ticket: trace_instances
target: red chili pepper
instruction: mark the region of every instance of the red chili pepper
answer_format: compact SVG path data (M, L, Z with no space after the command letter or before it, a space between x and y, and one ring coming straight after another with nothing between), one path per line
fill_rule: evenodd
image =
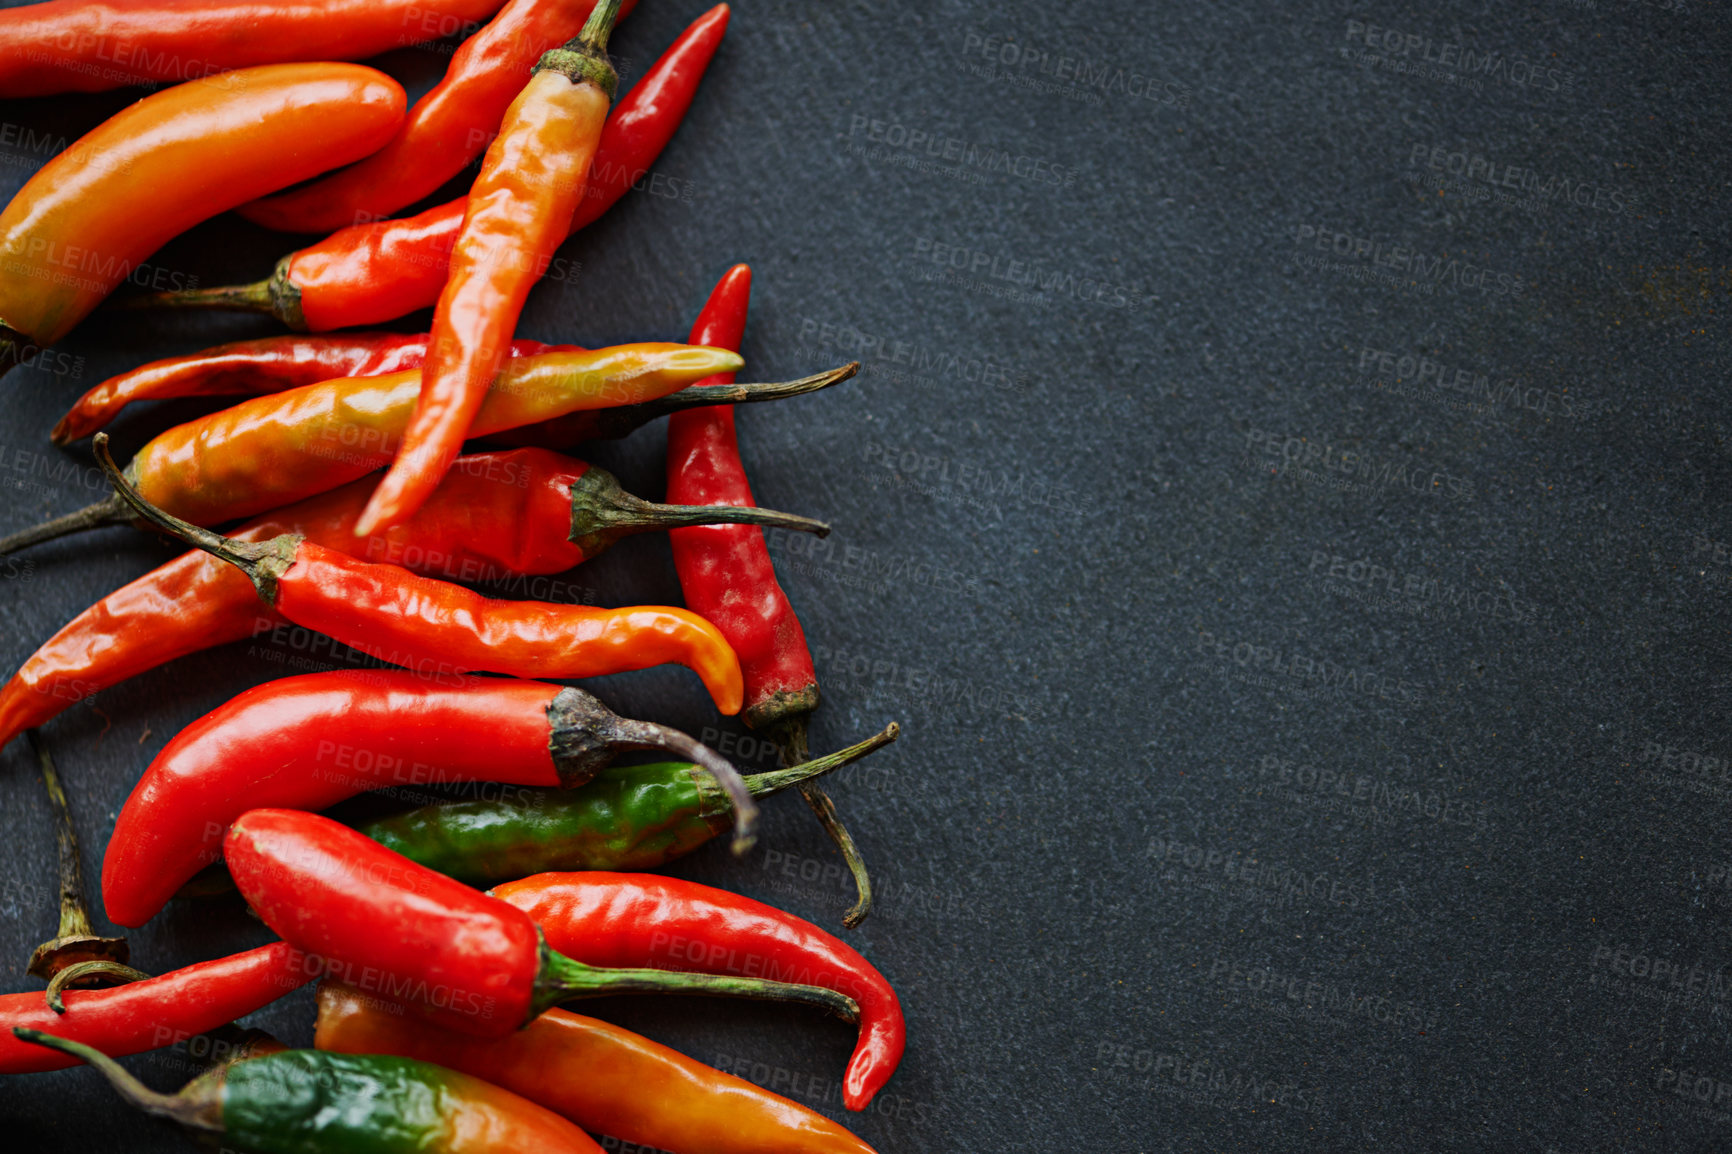
M751 899L679 879L652 875L589 871L578 873L546 873L496 887L489 893L527 913L539 925L550 947L593 966L648 967L708 973L738 973L828 987L850 995L861 1008L859 1040L844 1077L844 1104L851 1110L863 1110L894 1072L905 1047L905 1025L899 1001L887 980L856 951L814 925Z
M266 924L294 945L329 961L328 972L348 984L416 1008L446 1028L486 1038L510 1034L551 1006L569 999L623 993L718 994L806 1002L854 1021L860 1012L854 1000L832 989L755 979L650 970L591 967L547 947L532 918L513 906L420 866L327 817L288 810L256 809L236 820L224 841L224 855L241 895Z
M224 344L192 354L155 361L105 380L85 393L57 424L50 438L60 446L95 434L132 402L187 397L264 395L340 377L378 376L420 367L424 359L427 335L369 332L332 337L280 336ZM562 351L577 351L577 347L521 339L512 341L508 355L515 357Z
M221 83L181 84L133 103L62 151L34 174L0 215L0 334L14 357L29 343L45 347L62 337L166 242L200 222L246 201L366 155L388 139L402 119L406 97L398 82L371 68L345 63L274 64L223 75Z
M371 789L450 782L499 782L525 786L573 788L584 783L623 750L662 749L701 764L728 793L735 807L751 794L731 764L705 746L671 727L618 718L587 692L540 682L475 678L456 685L430 685L415 673L364 670L332 672L285 678L252 688L186 727L152 761L121 811L104 856L102 884L109 920L129 928L144 925L189 879L218 858L223 834L244 811L257 808L320 810Z
M447 281L435 310L419 398L401 446L356 526L363 536L408 518L433 492L463 443L499 368L529 292L566 236L584 190L618 80L604 52L621 0L599 0L576 40L544 54L523 90L511 104L472 187L463 228L454 247Z
M718 626L740 657L746 693L743 719L750 727L766 729L781 747L787 766L808 760L807 718L821 697L812 658L800 622L777 579L761 528L741 525L680 529L669 535L686 605ZM668 426L667 476L670 499L750 507L755 503L738 448L733 408L723 405L673 413ZM743 336L751 287L751 269L742 263L729 270L717 285L693 327L693 340L737 351ZM866 918L872 902L871 882L861 855L826 791L815 780L801 784L802 795L837 845L854 878L858 899L842 920L851 929ZM729 373L705 381L731 381Z
M140 305L234 308L271 314L292 329L315 332L374 325L435 304L446 282L450 255L466 215L466 197L407 218L356 225L283 258L270 278L250 285L166 293L134 299ZM726 31L730 8L721 3L696 20L655 63L609 115L590 172L583 199L571 221L568 236L600 217L646 174L685 117L700 82Z
M511 102L523 88L523 78L544 52L578 35L596 0L510 0L488 24L458 48L442 81L412 108L396 136L378 152L344 169L305 186L239 208L240 216L269 228L293 232L324 233L391 214L434 193L487 147ZM620 18L631 12L636 0L622 0Z
M397 566L369 564L290 533L259 544L236 541L165 514L141 498L120 473L107 449L107 434L97 434L92 447L116 491L148 522L236 566L250 578L263 600L290 621L329 636L364 653L428 676L480 670L517 676L589 677L671 663L684 664L699 675L723 714L739 712L742 691L738 661L722 636L706 620L686 610L660 606L608 609L529 602L492 601L462 587L416 575ZM735 852L742 853L751 843L756 811L737 806Z
M78 1064L76 1060L15 1039L11 1031L17 1026L38 1029L93 1046L110 1055L126 1055L172 1045L256 1011L322 974L322 966L282 940L253 950L103 990L68 990L62 994L66 1011L59 1015L49 1008L41 991L0 995L0 1075L60 1069Z
M100 91L139 83L181 83L237 68L300 61L364 59L402 46L448 36L493 14L501 0L321 0L315 15L302 6L247 0L50 0L0 11L0 98Z
M625 535L717 513L648 504L621 492L612 476L581 461L543 450L511 450L460 457L433 498L409 522L361 542L353 536L352 527L375 482L368 477L253 520L234 533L236 540L264 541L284 533L302 533L319 544L428 575L468 582L506 582L508 593L541 597L541 584L523 578L564 573ZM94 693L189 653L267 633L283 625L281 617L261 606L255 588L235 567L195 549L124 586L75 618L33 654L0 691L0 745ZM759 511L793 528L805 519Z

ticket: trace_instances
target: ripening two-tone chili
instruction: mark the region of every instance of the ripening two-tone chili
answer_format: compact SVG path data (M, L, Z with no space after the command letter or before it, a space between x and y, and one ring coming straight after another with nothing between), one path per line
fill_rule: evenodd
M125 1102L147 1113L171 1120L208 1139L220 1138L221 1150L276 1154L286 1151L341 1151L347 1154L522 1154L528 1150L553 1154L599 1154L601 1147L574 1124L554 1112L480 1079L424 1062L387 1055L352 1055L261 1046L198 1077L174 1095L152 1091L100 1050L41 1030L15 1030L18 1041L83 1061L96 1068Z
M105 433L94 440L95 454L117 490L146 521L236 566L251 579L261 598L289 621L319 632L366 654L432 677L478 670L520 676L589 677L670 663L682 664L696 672L723 714L738 713L742 692L737 658L713 625L687 610L658 606L606 609L535 602L496 602L457 585L416 575L398 566L367 563L290 533L258 544L236 541L164 514L139 497L108 455ZM748 801L737 815L736 853L749 847L754 816Z
M398 47L449 36L493 14L502 0L321 0L312 19L305 7L257 0L128 0L96 4L85 0L48 0L0 10L0 98L102 91L127 85L202 80L220 85L225 82L212 74L262 65L300 61L364 59Z
M388 140L404 116L405 94L399 83L369 67L341 63L275 64L226 74L218 81L183 84L154 94L128 106L46 163L0 212L0 339L11 358L27 345L48 346L67 333L164 243L196 224L258 196L367 155Z
M705 527L675 531L669 538L686 605L716 624L740 657L746 692L743 718L749 726L767 731L782 749L784 764L792 765L807 760L807 719L820 697L813 660L797 615L779 583L761 529L742 525ZM733 408L724 405L682 411L669 418L667 459L668 492L673 499L751 507L756 503L739 453ZM751 288L751 269L742 263L723 275L693 326L692 340L738 350L744 333ZM855 927L870 913L872 886L863 858L828 794L817 781L802 783L801 794L836 844L854 879L858 899L843 917L844 926Z
M655 993L721 995L799 1002L823 1008L853 1022L860 1012L855 1000L833 988L713 974L589 966L549 947L531 917L516 907L408 861L349 828L317 814L256 808L235 821L224 840L224 856L239 892L264 922L291 944L332 962L334 975L457 1032L480 1037L505 1037L560 1001L622 993Z
M850 1110L863 1110L893 1074L905 1048L906 1032L900 1003L887 980L855 950L818 927L749 898L678 879L655 875L584 872L542 874L494 887L492 894L532 916L551 948L593 966L661 968L711 974L739 974L823 986L851 996L860 1006L860 1036L843 1078L843 1104Z
M319 987L316 1046L319 1050L359 1054L391 1054L422 1060L479 1077L547 1107L585 1129L645 1147L694 1154L872 1154L871 1147L825 1116L619 1027L560 1009L551 1009L517 1033L501 1039L478 1040L397 1014L355 990L328 981Z
M713 772L689 762L664 762L607 768L578 790L521 791L496 799L437 802L358 825L359 831L407 858L472 885L485 886L544 872L583 870L640 871L653 869L699 848L728 828L734 810ZM894 722L881 733L836 752L795 766L745 777L745 785L754 798L766 797L850 764L897 739L900 729Z
M749 790L729 762L683 733L662 725L620 718L583 690L526 680L477 678L460 685L431 685L412 672L355 670L283 678L250 689L181 730L153 760L123 806L103 859L103 897L110 921L136 927L155 915L185 882L217 858L227 827L249 808L320 810L371 789L436 782L497 782L521 786L570 788L586 782L623 750L660 749L698 761L729 799L750 799Z
M16 1040L11 1031L16 1027L35 1028L91 1045L110 1055L127 1055L172 1045L256 1011L322 974L321 963L281 940L250 951L194 965L105 990L69 990L63 994L64 1014L50 1009L41 991L0 995L0 1075L61 1069L78 1063L63 1056Z
M351 529L375 482L368 477L254 520L232 534L236 540L257 542L291 532L355 556L396 564L423 575L467 582L505 583L507 593L541 598L541 584L525 578L564 573L626 535L737 513L731 509L697 510L646 503L623 492L612 475L578 460L537 448L480 453L460 458L430 502L408 522L371 538L355 539ZM283 619L262 605L251 582L233 566L197 548L140 577L81 613L40 647L0 690L0 745L97 692L190 653L271 632ZM820 531L822 525L783 514L754 511L785 527Z
M470 190L464 222L452 252L446 283L436 305L418 400L401 445L358 522L356 532L364 536L409 517L430 496L460 449L499 369L528 294L565 238L581 199L618 81L605 52L621 0L598 0L577 39L544 54L523 90L511 103Z
M290 232L329 233L363 220L383 218L434 193L487 148L507 109L523 87L524 77L544 52L578 35L596 0L509 0L486 26L468 38L456 52L442 80L410 109L405 121L391 141L365 159L308 185L243 206L238 215L267 227ZM634 8L636 0L622 0L620 19Z
M378 324L436 304L447 279L450 255L466 215L467 197L407 217L354 225L283 258L269 278L249 285L167 292L139 302L177 307L244 309L271 314L293 330L317 332ZM583 200L569 223L568 236L594 222L646 175L683 119L726 30L730 9L723 3L694 21L620 101L608 119L590 169Z

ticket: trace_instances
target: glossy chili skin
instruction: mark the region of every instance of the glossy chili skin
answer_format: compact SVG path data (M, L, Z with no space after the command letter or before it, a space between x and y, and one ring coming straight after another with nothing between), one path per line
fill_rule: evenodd
M518 909L409 862L335 822L317 815L284 810L254 809L231 825L222 852L241 894L269 927L306 952L333 960L371 993L424 1007L435 1021L469 1035L502 1036L523 1025L530 1017L541 959L541 940L533 921Z
M320 964L281 940L250 951L194 965L124 985L98 990L69 990L62 994L67 1013L56 1014L48 1008L42 990L0 995L0 1075L59 1069L79 1064L75 1058L15 1039L11 1029L22 1025L88 1044L112 1056L131 1054L171 1045L254 1012L320 975Z
M761 528L743 525L694 527L669 533L676 568L687 605L717 625L739 654L746 685L744 720L757 729L793 714L808 713L818 705L819 691L812 659L800 622L777 580ZM750 506L755 504L738 449L733 406L714 406L672 413L668 427L667 473L669 500ZM750 268L738 264L723 277L694 325L693 338L736 349L743 335L751 283Z
M828 987L848 994L860 1004L860 1038L844 1075L843 1100L849 1110L862 1110L893 1073L905 1047L905 1026L899 1002L887 980L852 948L813 925L751 899L679 879L651 875L587 872L542 874L495 887L490 893L528 913L540 927L552 949L589 965L611 967L645 967L707 973L732 973Z
M389 463L399 444L421 390L421 369L381 377L336 379L256 398L164 432L138 451L127 471L148 501L197 524L215 524L261 513L353 481ZM716 364L738 367L738 354L669 344L643 343L582 352L559 352L512 359L501 368L471 428L477 435L541 421L573 411L631 404L663 397L716 370Z
M500 0L321 0L317 3L279 3L257 0L115 0L97 5L84 0L51 0L0 11L0 98L101 91L131 84L188 82L233 69L297 61L363 59L397 47L454 34L468 23L487 19L500 5Z
M180 886L219 856L223 832L250 808L322 809L362 792L389 787L418 787L437 782L496 782L527 786L574 786L584 781L556 764L549 711L561 686L513 679L454 679L457 684L432 684L413 674L398 671L344 670L279 679L250 689L186 727L163 747L125 802L105 852L102 879L104 903L111 922L139 927L160 911Z
M0 215L0 324L45 347L66 334L124 279L156 275L138 266L166 242L198 223L258 196L366 155L390 138L403 116L406 95L396 81L372 69L342 62L265 65L163 90L126 107L51 160L27 182Z
M573 1123L544 1107L474 1076L415 1059L388 1055L352 1055L306 1050L289 1050L232 1063L220 1072L223 1148L266 1152L315 1151L332 1154L517 1154L545 1151L555 1154L600 1154L601 1147Z
M270 282L218 296L190 292L174 299L183 304L226 303L240 294L293 328L315 332L377 324L435 304L446 282L451 251L464 223L467 197L404 218L354 225L284 258ZM568 235L594 222L644 177L683 119L726 30L730 9L723 3L703 15L686 30L615 107L606 124L590 170L583 200L572 217Z
M229 343L187 355L155 361L111 377L86 392L57 424L51 435L55 444L64 445L98 432L128 405L138 401L205 396L259 396L336 378L383 375L420 367L425 356L426 335L368 332L330 336L289 335ZM513 340L509 355L515 357L574 350L574 346L552 346L537 341Z
M239 215L267 227L291 232L329 233L360 221L385 217L436 192L488 146L510 104L522 90L525 76L543 53L578 35L596 0L510 0L486 26L467 39L455 53L442 81L413 106L395 137L379 151L349 167L306 186L241 207ZM630 12L635 0L623 0L620 17Z
M418 401L398 451L356 527L361 535L399 523L426 500L459 452L503 359L528 295L566 237L583 193L614 92L615 75L601 54L599 79L540 65L507 110L469 194L463 227L453 248L446 283L436 305ZM583 33L605 45L619 0L600 0Z
M430 678L479 671L526 677L583 678L678 663L698 674L722 714L738 713L742 692L738 660L715 626L688 610L660 605L612 609L487 598L460 586L414 574L397 566L368 563L304 540L295 548L292 565L276 579L273 606L285 619L328 636L363 653Z
M830 1119L793 1102L607 1022L557 1009L550 1010L511 1037L485 1041L462 1036L393 1013L353 989L328 982L320 987L315 1045L322 1050L361 1054L398 1054L480 1077L559 1113L587 1130L677 1154L871 1154L872 1148Z

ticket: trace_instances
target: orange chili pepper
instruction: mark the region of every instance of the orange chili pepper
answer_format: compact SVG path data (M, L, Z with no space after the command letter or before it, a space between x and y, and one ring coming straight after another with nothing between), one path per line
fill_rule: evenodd
M164 513L143 499L114 465L105 434L97 434L92 449L119 494L145 521L240 568L253 582L263 600L289 620L386 661L438 678L478 670L522 677L583 678L677 662L698 673L722 714L738 713L744 697L739 660L719 631L702 617L678 607L643 606L614 609L488 599L461 586L416 575L398 566L369 563L315 544L299 534L286 534L256 544L225 537ZM746 841L756 810L748 798L736 799L737 843Z
M458 452L504 355L529 291L566 235L581 201L618 79L606 59L605 46L619 11L620 0L600 0L576 41L544 54L526 86L508 110L469 195L464 226L453 250L446 284L436 307L419 402L399 452L356 526L357 536L369 535L409 517L432 492Z
M0 215L0 355L10 364L29 343L45 347L66 334L122 281L135 276L141 262L172 238L205 219L268 193L368 155L390 139L403 119L406 97L400 84L374 69L342 62L269 65L225 73L158 92L125 108L54 158L28 181Z
M511 1036L485 1040L454 1033L396 1011L396 1007L351 988L326 981L319 989L315 1046L319 1050L353 1054L386 1054L425 1061L486 1080L570 1119L586 1131L681 1154L872 1154L872 1148L839 1124L807 1108L617 1026L556 1008L548 1011Z

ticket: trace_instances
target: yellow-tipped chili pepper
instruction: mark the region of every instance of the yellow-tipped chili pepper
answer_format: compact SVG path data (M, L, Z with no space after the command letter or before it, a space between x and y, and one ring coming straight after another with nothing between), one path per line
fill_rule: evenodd
M25 184L0 216L0 356L8 365L29 345L47 346L67 333L123 280L140 278L140 263L166 242L201 221L265 194L366 156L389 140L405 116L406 93L395 80L371 68L347 63L298 63L247 68L168 88L131 104L55 157Z
M510 106L469 195L463 228L453 249L446 284L436 307L419 401L401 449L356 526L356 535L367 536L409 517L434 490L471 430L491 379L505 356L525 299L560 244L585 193L589 173L618 81L604 48L619 11L620 0L600 0L575 41L544 54L523 91Z

